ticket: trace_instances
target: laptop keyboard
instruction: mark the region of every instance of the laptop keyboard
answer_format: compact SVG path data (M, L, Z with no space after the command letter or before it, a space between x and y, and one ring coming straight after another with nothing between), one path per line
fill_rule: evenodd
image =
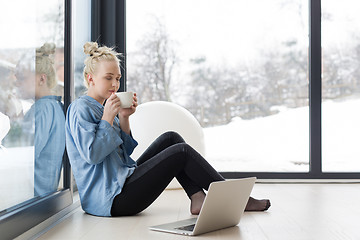
M193 231L195 226L195 224L191 224L193 225L189 225L177 228L175 229L188 231Z

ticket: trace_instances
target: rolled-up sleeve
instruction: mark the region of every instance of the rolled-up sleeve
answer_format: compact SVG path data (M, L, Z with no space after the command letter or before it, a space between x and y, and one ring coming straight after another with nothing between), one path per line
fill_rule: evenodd
M131 134L129 135L126 133L122 131L121 132L121 139L122 137L124 147L126 151L129 155L131 155L135 148L138 144L138 142L133 138Z
M80 154L82 158L88 162L88 163L93 165L101 163L105 158L107 156L123 143L121 138L107 121L101 119L98 124L91 122L91 117L88 110L74 107L73 109L68 109L70 110L69 117L69 126L74 143Z

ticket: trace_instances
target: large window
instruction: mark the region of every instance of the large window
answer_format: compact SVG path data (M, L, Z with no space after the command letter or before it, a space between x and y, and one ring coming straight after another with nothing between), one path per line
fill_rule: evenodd
M219 171L309 172L308 57L308 0L265 0L249 1L227 0L222 2L210 0L164 1L127 0L127 51L128 89L137 91L141 103L155 100L172 101L186 108L197 118L204 130L205 138L206 158Z
M141 103L158 100L174 102L188 109L197 119L205 131L206 159L227 177L255 175L261 178L357 178L360 167L358 159L360 153L356 145L356 136L360 130L357 126L358 117L353 109L357 109L359 50L359 18L356 12L357 1L349 0L344 2L312 0L270 0L245 1L227 0L222 2L203 0L192 1L132 0L126 4L127 88L137 92Z
M360 134L360 115L358 110L360 108L360 16L357 11L360 7L360 3L355 0L338 1L334 0L328 0L323 2L322 7L322 38L323 60L322 96L323 134L323 170L329 172L360 172L360 150L357 139Z
M0 201L0 230L2 239L12 239L72 204L72 195L70 189L70 171L66 156L64 158L65 146L65 135L64 128L66 103L70 100L71 65L71 8L72 4L70 0L15 0L1 2L0 29L1 36L0 53L0 189L2 193Z
M0 85L0 109L1 129L0 140L1 144L0 155L0 192L5 193L0 200L0 210L4 210L27 200L43 196L63 188L60 179L65 142L64 122L65 118L63 110L64 60L64 2L56 0L36 1L16 1L1 3L2 14L0 16L0 30L2 38L0 49Z

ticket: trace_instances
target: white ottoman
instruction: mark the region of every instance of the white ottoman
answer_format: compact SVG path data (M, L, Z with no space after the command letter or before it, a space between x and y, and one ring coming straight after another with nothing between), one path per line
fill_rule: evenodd
M130 120L131 130L134 138L138 141L139 145L135 149L131 156L135 161L141 155L154 140L162 134L168 131L174 131L178 133L183 137L185 141L202 155L204 156L205 150L203 130L196 118L186 109L174 103L162 101L153 101L138 105L135 113L130 116ZM169 189L180 188L180 184L174 179L167 188Z

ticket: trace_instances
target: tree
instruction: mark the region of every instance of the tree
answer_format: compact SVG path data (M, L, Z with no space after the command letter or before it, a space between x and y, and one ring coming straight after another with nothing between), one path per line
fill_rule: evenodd
M40 33L41 33L41 40L45 42L51 42L55 43L58 48L64 46L64 23L65 25L64 16L65 18L64 11L64 3L60 0L56 5L55 3L53 7L40 18L38 19L42 22L38 23L42 26Z
M197 118L204 127L227 123L229 123L233 117L238 116L239 112L238 105L237 103L243 98L246 91L246 86L241 75L242 75L242 71L223 66L218 66L216 67L208 65L205 57L199 57L190 60L193 69L190 74L192 82L192 86L190 94L188 94L191 98L187 107Z
M173 80L174 69L179 61L175 51L175 42L171 40L165 26L156 17L153 29L143 35L142 39L138 43L138 51L128 54L128 88L139 93L140 98L142 102L157 100L172 101L171 94L171 84Z

